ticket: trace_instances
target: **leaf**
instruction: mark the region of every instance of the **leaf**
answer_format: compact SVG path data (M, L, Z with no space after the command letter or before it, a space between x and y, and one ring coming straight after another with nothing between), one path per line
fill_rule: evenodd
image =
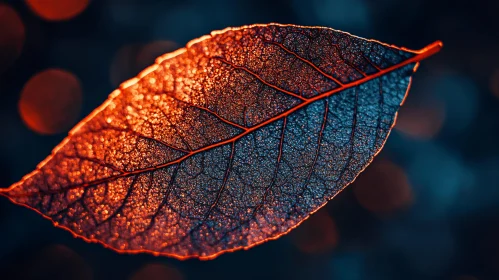
M31 208L61 227L90 242L98 242L116 251L130 253L142 252L176 257L210 259L224 252L251 247L289 232L354 180L380 150L394 124L397 112L404 99L419 61L439 51L443 44L436 42L417 52L361 38L327 28L270 24L224 29L190 42L186 47L158 58L155 65L145 69L139 76L122 84L103 104L71 130L68 137L31 173L1 193L15 203Z

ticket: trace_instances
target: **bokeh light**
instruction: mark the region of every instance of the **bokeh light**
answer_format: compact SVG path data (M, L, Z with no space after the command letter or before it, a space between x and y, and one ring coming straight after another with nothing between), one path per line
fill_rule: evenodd
M481 215L478 213L488 213L489 209L497 206L499 199L499 188L494 184L490 182L497 182L497 172L499 169L499 157L493 156L481 160L472 164L469 168L471 170L466 170L469 175L467 176L472 176L473 182L468 184L461 188L460 194L457 200L457 204L455 208L463 215L467 216L472 214Z
M449 5L448 1L346 0L296 0L284 1L248 0L182 1L106 0L38 0L45 9L55 2L60 7L82 3L86 6L81 13L66 20L49 19L35 11L29 0L7 0L0 3L0 118L3 130L0 139L0 187L7 187L32 170L65 135L38 137L21 121L18 108L21 89L30 77L42 70L56 67L69 70L76 75L85 91L82 112L89 113L102 103L118 84L135 76L164 51L145 51L146 43L169 39L178 43L174 49L197 37L229 26L273 22L325 26L416 50L435 40L442 40L445 46L439 54L422 62L414 78L407 100L399 112L397 123L384 148L375 160L388 159L407 174L413 201L389 212L372 212L359 202L354 188L376 165L369 166L360 177L319 211L288 235L249 250L221 256L210 262L190 261L184 262L142 254L124 255L73 238L30 211L23 211L5 199L0 199L1 237L4 242L0 243L0 279L71 279L80 277L67 272L75 267L75 273L89 276L86 265L78 266L79 260L69 261L77 252L91 268L94 279L149 279L159 275L163 279L175 279L167 270L178 270L185 279L280 279L384 280L418 279L478 280L499 279L498 239L499 203L498 171L499 167L499 79L499 39L495 25L499 1L485 1L475 6L460 0ZM110 66L115 53L126 44L134 44L125 59L117 64L113 86L109 82ZM383 190L386 180L383 174L373 174L370 191ZM62 242L73 250L68 256L46 247L55 241ZM335 244L322 241L340 235L336 245L320 251L316 244ZM329 233L324 225L333 225L336 235ZM169 41L158 41L165 46L167 53Z
M401 220L391 223L382 229L383 230L381 246L390 254L394 256L399 256L397 260L414 269L414 273L423 274L422 279L440 279L438 278L432 278L446 270L453 260L457 249L457 243L452 231L448 223L434 222L417 222L409 220Z
M327 212L326 208L323 208L314 214L301 225L291 232L290 236L292 242L301 252L309 254L320 254L329 252L337 246L339 241L339 234L335 223L331 216Z
M117 51L112 61L110 69L110 76L111 84L115 87L127 80L134 77L145 68L155 63L155 59L159 56L166 53L174 51L178 46L172 41L154 41L146 44L131 44L123 46Z
M2 74L6 69L10 67L19 56L21 54L25 39L25 27L20 17L14 9L6 4L0 2L0 74Z
M70 128L74 124L78 118L81 110L82 102L82 89L78 78L66 71L59 69L48 69L33 76L25 85L22 91L19 103L19 112L23 120L27 126L36 132L42 134L53 134L63 132Z
M447 73L437 77L437 80L427 86L431 86L430 92L445 106L446 120L443 129L454 134L462 133L473 121L477 114L479 105L478 100L479 92L475 83L469 77L459 74L451 73Z
M415 151L407 168L409 179L415 190L415 194L418 198L414 205L414 215L419 219L432 221L442 219L451 215L458 214L457 209L457 204L461 198L469 202L471 197L461 197L461 195L467 192L481 191L483 188L477 189L475 182L475 177L470 167L465 164L457 153L442 146L431 142L422 142L417 145L413 144L410 148Z
M172 52L178 48L176 43L172 41L162 40L154 41L146 44L141 47L136 57L136 61L138 68L143 69L155 63L156 58L166 53Z
M30 0L26 0L27 4L33 12L43 19L50 21L57 21L68 20L82 13L87 7L89 3L89 0Z
M136 64L135 59L141 47L137 45L125 45L120 48L116 53L113 58L110 68L110 78L111 84L115 87L119 86L123 82L135 76L139 73Z
M340 254L334 256L331 264L332 272L330 279L336 280L337 279L360 280L367 279L366 268L366 256L362 252L358 251L351 251L349 252L344 252Z
M130 280L166 280L164 279L173 280L180 280L184 278L181 272L173 267L164 265L159 263L151 263L143 266L138 271L133 274Z
M407 177L403 169L397 165L387 160L381 159L377 159L358 177L353 186L354 193L359 203L366 209L379 214L387 214L405 208L411 204L413 199L413 193Z
M87 280L93 279L93 273L90 267L79 254L66 246L61 244L54 244L43 249L36 255L34 260L26 266L25 270L20 273L23 277L19 277L19 279L62 279Z
M496 69L491 76L489 84L490 84L490 89L493 94L498 98L499 98L499 69Z
M400 109L395 128L398 131L410 137L417 139L423 139L425 140L433 138L441 129L445 119L445 110L443 105L432 103L426 103L425 105L417 106L404 106Z

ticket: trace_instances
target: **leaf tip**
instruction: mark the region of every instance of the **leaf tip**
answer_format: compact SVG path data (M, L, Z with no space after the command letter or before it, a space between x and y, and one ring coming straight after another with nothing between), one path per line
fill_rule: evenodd
M421 55L421 60L431 56L437 53L441 50L443 46L443 42L439 40L436 41L422 49L416 52Z

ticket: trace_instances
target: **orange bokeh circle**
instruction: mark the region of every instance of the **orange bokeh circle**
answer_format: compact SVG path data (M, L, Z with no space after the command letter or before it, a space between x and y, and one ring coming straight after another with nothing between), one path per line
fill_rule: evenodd
M25 39L25 28L21 19L15 10L8 5L0 3L0 26L3 26L0 29L0 74L12 65L12 64L18 57L21 53Z
M435 137L440 131L443 126L445 119L445 109L443 105L430 102L423 106L414 107L408 106L401 107L401 112L398 116L395 128L398 131L412 138L426 140Z
M70 128L76 121L80 113L82 102L82 89L79 80L72 74L63 70L57 69L48 69L33 76L25 85L22 91L19 103L19 111L23 120L29 128L41 134L53 134L62 132Z
M376 160L356 180L353 187L353 191L359 203L366 209L372 212L380 214L388 214L407 207L412 204L413 198L413 192L406 174L402 168L387 160Z
M496 69L494 73L491 75L490 80L490 89L493 94L498 98L499 98L499 69Z
M40 250L36 253L30 256L25 258L24 269L18 271L19 274L17 279L64 279L87 280L93 279L93 273L91 268L79 254L63 244L52 244Z
M146 44L142 44L138 43L125 45L118 49L114 56L114 57L110 66L110 76L111 84L116 87L125 81L134 77L147 67L153 65L158 57L166 53L172 52L177 48L177 44L171 41L154 41Z
M333 250L338 245L339 239L339 235L336 224L332 218L327 212L326 208L323 208L311 216L292 232L290 236L293 244L302 252L308 254L318 254L327 253Z
M87 7L89 3L89 0L26 0L27 4L33 12L43 19L50 21L57 21L68 20L78 15L84 11Z
M173 51L177 49L178 47L176 43L172 41L161 40L157 41L153 41L142 46L137 55L136 59L137 65L139 69L143 69L155 63L155 60L160 56Z
M145 280L143 279L152 280L168 279L173 280L182 280L183 276L180 271L172 267L163 264L157 263L151 263L145 265L138 270L135 274L133 274L130 280Z

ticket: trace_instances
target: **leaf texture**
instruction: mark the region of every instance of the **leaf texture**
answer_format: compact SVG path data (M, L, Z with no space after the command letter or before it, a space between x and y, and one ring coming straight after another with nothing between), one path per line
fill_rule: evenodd
M414 51L360 38L328 28L270 24L224 29L190 42L187 47L158 58L156 64L144 70L138 77L124 83L110 95L107 101L75 127L64 141L34 171L12 186L0 192L13 202L33 209L63 228L88 241L98 242L119 252L144 252L183 259L192 257L211 259L224 252L247 248L287 233L337 194L359 174L382 148L395 121L397 112L405 97L418 62L440 50L442 44L437 42L419 51Z

